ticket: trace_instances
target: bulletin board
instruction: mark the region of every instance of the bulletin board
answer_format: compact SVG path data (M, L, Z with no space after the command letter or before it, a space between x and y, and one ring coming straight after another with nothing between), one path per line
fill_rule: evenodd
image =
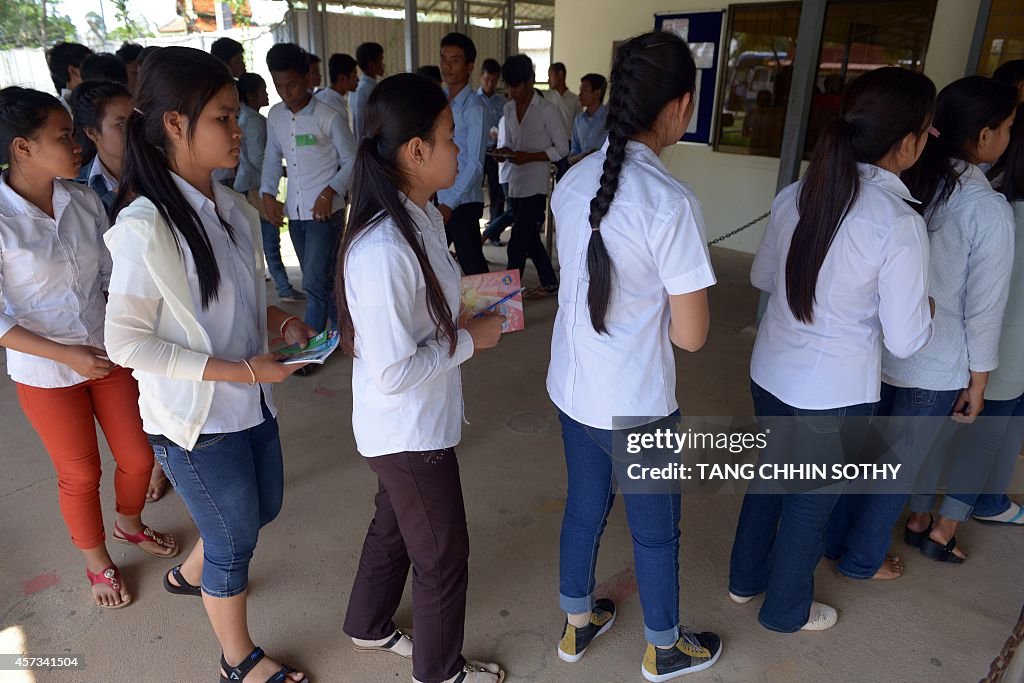
M696 90L694 96L695 110L689 126L681 141L710 145L715 113L716 91L721 60L720 55L725 9L699 12L656 14L654 29L676 33L690 45L697 67Z

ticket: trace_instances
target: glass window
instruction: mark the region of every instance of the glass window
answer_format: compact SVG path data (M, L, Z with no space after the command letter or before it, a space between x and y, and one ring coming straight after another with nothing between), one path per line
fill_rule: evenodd
M993 0L979 61L978 72L990 76L999 65L1011 60L1024 58L1024 4L1019 0Z
M791 81L800 11L799 2L769 5L734 5L729 8L728 49L724 86L721 90L716 149L722 151L779 157ZM843 90L856 77L870 70L889 65L921 70L934 15L935 0L839 0L828 4L825 17L805 153L809 154L822 130L838 115Z

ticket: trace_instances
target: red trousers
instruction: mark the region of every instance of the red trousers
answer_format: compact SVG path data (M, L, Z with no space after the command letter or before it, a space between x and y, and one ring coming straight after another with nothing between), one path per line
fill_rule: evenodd
M138 404L138 386L128 369L117 367L106 377L63 388L40 388L17 384L17 392L22 409L41 439L54 465L58 479L60 508L74 544L81 549L90 549L103 544L105 537L99 490L101 475L101 461L95 424L98 420L116 461L115 483L116 509L119 514L136 515L143 509L154 459L152 449L143 430Z

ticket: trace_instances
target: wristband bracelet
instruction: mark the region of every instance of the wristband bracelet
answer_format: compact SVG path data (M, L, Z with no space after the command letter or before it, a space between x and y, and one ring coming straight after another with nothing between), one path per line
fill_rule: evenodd
M250 364L247 360L244 359L239 362L242 362L248 370L251 376L251 381L248 386L255 386L256 382L256 377L253 369Z
M284 332L286 325L295 320L299 320L298 316L292 315L285 319L281 325L279 329L279 334L282 338L286 332Z

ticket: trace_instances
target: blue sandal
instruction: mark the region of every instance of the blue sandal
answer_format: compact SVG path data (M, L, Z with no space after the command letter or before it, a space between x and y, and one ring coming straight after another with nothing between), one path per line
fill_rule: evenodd
M230 683L244 680L245 676L266 656L261 647L256 647L238 666L232 667L226 661L222 653L220 661L222 671L220 678L220 683ZM281 669L266 680L266 683L290 683L290 679L286 678L289 674L297 671L290 666L282 665ZM299 683L308 683L308 678L304 677Z

